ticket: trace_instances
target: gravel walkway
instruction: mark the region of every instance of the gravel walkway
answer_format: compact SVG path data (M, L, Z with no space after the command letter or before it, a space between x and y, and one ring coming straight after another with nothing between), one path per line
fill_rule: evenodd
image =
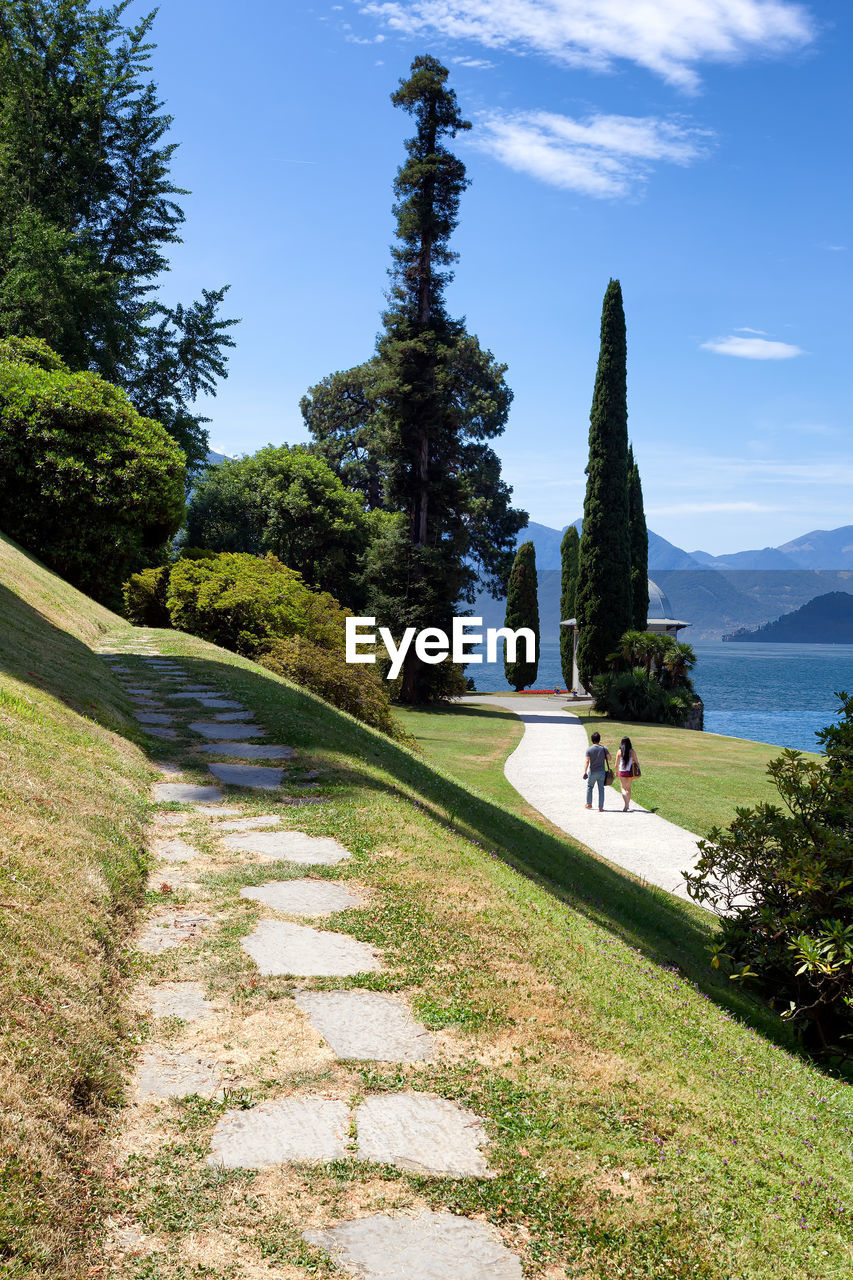
M468 698L464 701L506 708L516 713L525 725L524 737L505 763L505 776L524 799L558 827L596 853L647 882L687 899L682 872L695 866L698 857L697 836L636 804L633 798L629 812L623 812L621 795L614 788L605 788L605 811L599 813L597 788L593 795L593 810L585 809L586 786L582 778L588 741L586 730L577 716L565 709L565 699L553 696L511 695L498 697ZM602 738L615 761L619 743L608 739L606 723L602 729ZM642 731L640 727L635 744L642 767ZM679 783L689 785L689 774Z

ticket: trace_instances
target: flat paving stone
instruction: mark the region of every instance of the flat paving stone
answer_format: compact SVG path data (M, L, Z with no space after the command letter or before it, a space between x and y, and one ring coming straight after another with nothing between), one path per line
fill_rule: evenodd
M315 1029L322 1035L339 1058L393 1062L426 1061L433 1059L436 1051L435 1042L426 1028L414 1020L405 1005L397 998L382 993L357 990L315 992L303 990L294 993L295 1002L308 1016Z
M148 686L135 685L133 686L127 686L125 691L130 695L147 696L153 696L154 690Z
M178 1052L159 1046L153 1046L142 1055L137 1072L137 1087L139 1099L154 1098L181 1098L196 1094L205 1098L211 1098L219 1091L222 1081L222 1072L215 1064L192 1055Z
M201 690L188 689L170 693L166 695L169 700L197 700L198 694L204 694L206 697L207 691Z
M153 854L163 861L176 864L186 862L200 856L199 851L194 848L179 837L174 837L169 839L158 839L153 842Z
M210 1017L214 1011L214 1006L205 999L202 985L194 982L176 982L163 984L151 989L148 994L152 1013L155 1018L175 1017L187 1022L197 1022Z
M164 776L173 777L179 777L183 772L183 767L179 764L175 762L152 762L154 768Z
M159 827L180 827L186 825L189 819L187 814L180 812L165 812L157 815L156 824Z
M187 911L180 911L166 915L149 918L136 940L136 949L144 954L156 955L179 946L197 936L213 924L212 919L203 913Z
M242 808L220 804L205 806L197 806L197 811L205 816L218 819L225 817L241 815L245 812Z
M337 1262L362 1280L500 1280L523 1280L520 1260L507 1249L495 1228L487 1224L449 1213L425 1210L413 1217L395 1217L379 1214L354 1220L325 1231L311 1230L303 1233L304 1240L327 1250Z
M371 947L345 934L323 931L292 923L267 919L261 919L251 934L241 939L241 945L255 962L261 974L269 976L293 975L302 976L348 976L360 973L377 971L382 965Z
M253 713L249 711L243 711L239 712L231 712L218 714L213 717L214 722L218 724L227 723L244 723L248 722L253 723Z
M134 705L144 709L164 708L164 703L152 695L145 694L128 694L129 699Z
M205 744L199 748L202 752L211 754L228 755L243 759L288 759L294 756L294 749L286 746L239 742L219 742Z
M221 1117L213 1132L208 1164L221 1167L258 1169L281 1163L320 1161L325 1162L346 1158L349 1120L349 1108L343 1101L316 1096L287 1098L263 1103L249 1110L229 1110Z
M223 793L220 788L213 786L202 786L189 784L167 783L156 783L153 787L153 798L155 802L200 803L213 803L220 802L223 798Z
M121 665L110 664L114 674L128 675L132 675L133 673L131 669L125 666Z
M261 902L279 912L313 917L327 915L360 905L362 900L351 890L342 885L320 880L301 879L289 881L272 882L262 886L241 889L241 897Z
M264 790L277 789L281 784L285 772L281 769L235 764L210 764L207 769L222 782L228 785Z
M488 1137L479 1117L443 1098L416 1092L368 1096L356 1111L359 1158L378 1163L392 1164L401 1169L453 1178L493 1176L480 1148L488 1143Z
M271 861L287 861L302 865L334 865L348 859L353 855L334 838L313 836L300 831L262 831L255 833L248 832L228 835L222 841L227 848L241 852L252 853Z
M217 823L216 830L232 832L250 831L277 826L281 820L279 815L258 815L256 816L238 817Z
M165 726L174 724L174 716L164 712L134 712L135 720L145 725L158 725Z
M193 721L188 726L191 731L211 740L233 740L238 741L244 738L258 738L264 736L264 730L259 727L250 727L243 724L225 723L202 721Z
M146 735L165 740L177 740L177 732L173 729L164 727L152 726L146 726Z
M249 710L238 701L221 698L204 696L200 696L196 699L204 708L222 711L228 710L241 711Z

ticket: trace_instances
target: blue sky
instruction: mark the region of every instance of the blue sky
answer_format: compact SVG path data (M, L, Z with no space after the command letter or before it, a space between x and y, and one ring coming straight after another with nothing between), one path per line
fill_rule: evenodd
M193 192L184 202L188 221L163 292L175 301L230 281L230 314L241 317L229 378L209 406L212 444L230 455L305 438L297 402L313 381L370 356L379 321L393 230L391 185L411 122L388 98L415 55L428 51L445 62L472 131L457 143L471 179L454 244L461 256L448 301L505 364L516 399L498 451L517 502L538 522L560 527L580 514L601 302L609 277L621 279L628 323L630 432L643 477L649 524L679 546L718 553L780 543L814 528L853 523L850 411L851 283L850 57L853 14L841 0L809 5L776 0L382 0L278 0L164 0L155 27L154 77L175 120L173 178Z

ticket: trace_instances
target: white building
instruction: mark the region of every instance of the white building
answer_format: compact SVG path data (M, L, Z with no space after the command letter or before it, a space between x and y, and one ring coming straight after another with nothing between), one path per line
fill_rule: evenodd
M674 619L672 606L666 595L656 583L648 579L649 604L646 628L648 632L669 634L677 639L679 630L691 625L687 622ZM572 690L576 695L583 696L586 692L580 682L577 663L577 651L579 630L576 619L561 620L561 626L571 627L573 631L573 665Z

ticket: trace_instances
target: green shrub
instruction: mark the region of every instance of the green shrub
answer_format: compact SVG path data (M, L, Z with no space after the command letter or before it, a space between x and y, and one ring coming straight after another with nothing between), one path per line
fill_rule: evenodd
M133 575L124 583L123 590L124 612L126 617L137 626L167 628L172 625L167 605L167 595L169 586L170 566L164 565L154 568L147 569Z
M342 650L323 649L302 636L271 642L258 657L259 662L273 671L308 689L354 717L396 738L408 738L392 715L389 696L382 679L368 666L347 664Z
M829 1056L853 1060L853 698L840 694L842 719L819 734L827 753L826 763L809 761L796 751L786 750L767 767L787 811L770 804L739 810L729 829L714 828L700 845L701 856L694 872L684 874L690 896L721 915L721 936L712 953L712 964L727 967L734 981L755 983L785 1016L800 1026L806 1044Z
M592 690L594 708L620 720L666 724L679 727L684 725L692 709L694 697L691 689L685 687L672 689L664 688L656 678L640 668L630 671L604 673L594 679Z
M310 591L297 571L287 568L273 554L262 558L242 553L223 553L212 557L192 560L182 558L172 567L167 602L172 625L244 655L252 656L270 641L300 635L322 648L343 648L346 612L331 595Z
M36 339L0 339L0 527L69 581L104 603L119 604L122 584L130 574L163 561L167 540L181 524L184 506L185 460L182 450L157 422L140 416L122 391L90 372L72 373L46 344Z

